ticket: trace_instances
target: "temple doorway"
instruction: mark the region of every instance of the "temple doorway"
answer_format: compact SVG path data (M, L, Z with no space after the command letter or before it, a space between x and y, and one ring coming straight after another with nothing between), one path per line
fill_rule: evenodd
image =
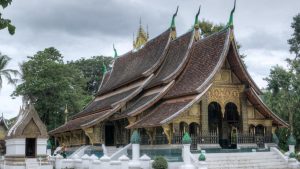
M115 144L115 128L113 123L111 122L107 122L105 125L105 145L108 146L114 146Z
M26 143L25 152L26 158L35 158L36 156L36 138L26 138Z
M208 106L208 115L209 129L209 133L217 133L219 138L219 143L221 142L222 136L222 116L221 107L219 103L215 102L211 102Z
M234 103L230 102L226 104L225 108L225 112L223 122L223 127L222 125L223 131L222 144L222 148L226 148L233 149L237 148L238 131L239 127L239 114L237 108L237 107Z

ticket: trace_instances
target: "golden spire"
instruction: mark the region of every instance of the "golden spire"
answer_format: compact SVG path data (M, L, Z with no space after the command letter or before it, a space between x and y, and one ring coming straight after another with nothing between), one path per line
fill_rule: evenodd
M142 28L141 17L140 20L140 25L138 31L137 36L135 41L133 41L133 48L135 49L139 49L147 42L149 38L148 31L148 26L147 29L147 34L145 31L143 27Z

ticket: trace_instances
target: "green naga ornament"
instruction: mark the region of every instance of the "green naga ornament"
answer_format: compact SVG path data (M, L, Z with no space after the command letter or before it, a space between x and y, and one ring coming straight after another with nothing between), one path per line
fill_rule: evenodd
M115 47L113 43L114 56L114 58L117 58L118 57L117 50L116 51Z
M203 155L205 154L201 152L198 159L200 161L205 161L206 159L205 155Z
M231 11L229 20L227 24L227 27L233 27L233 15L235 11L236 4L236 0L234 2L234 7Z
M274 132L272 138L274 143L278 145L279 143L279 139L275 133Z
M292 132L289 137L287 142L289 146L290 145L296 145L296 140L292 134Z
M174 12L171 23L171 28L175 28L176 27L175 22L175 18L177 15L179 6L178 5L175 13Z
M192 142L191 138L187 132L186 131L182 139L182 144L191 144Z
M135 130L132 135L130 140L132 144L139 144L141 140L140 136L137 130Z
M104 62L104 57L103 60L101 70L102 74L104 74L108 71L107 70L106 66Z
M194 26L195 29L199 29L200 25L199 24L199 19L198 19L200 12L201 7L200 5L197 13L195 17Z

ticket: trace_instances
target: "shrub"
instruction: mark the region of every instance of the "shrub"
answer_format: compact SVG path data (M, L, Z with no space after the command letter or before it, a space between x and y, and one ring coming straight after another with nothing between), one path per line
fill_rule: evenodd
M156 157L152 165L152 168L155 169L167 169L168 168L168 164L165 158L161 156L157 156L159 157Z

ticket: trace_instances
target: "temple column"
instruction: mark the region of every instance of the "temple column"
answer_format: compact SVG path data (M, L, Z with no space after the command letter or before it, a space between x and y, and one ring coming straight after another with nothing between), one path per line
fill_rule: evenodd
M167 125L163 125L162 127L167 138L168 142L168 144L171 144L172 143L172 139L171 134L172 133L171 130L170 124L165 124Z
M90 141L92 145L101 144L103 143L102 134L102 130L103 132L102 127L103 126L100 122L100 124L98 124L95 126L84 129L85 133L89 138Z
M154 139L154 128L146 128L145 131L146 129L146 134L149 136L150 140L150 144L153 145Z
M241 97L240 96L241 102L241 111L240 109L241 113L240 114L242 118L241 120L242 122L242 127L241 125L243 132L244 133L245 133L249 131L248 119L247 104L247 99L245 95L243 93Z
M208 130L208 104L209 104L208 102L207 95L204 95L202 100L201 101L201 108L200 106L201 112L201 126L202 124L201 129L202 133L208 132L209 128Z

